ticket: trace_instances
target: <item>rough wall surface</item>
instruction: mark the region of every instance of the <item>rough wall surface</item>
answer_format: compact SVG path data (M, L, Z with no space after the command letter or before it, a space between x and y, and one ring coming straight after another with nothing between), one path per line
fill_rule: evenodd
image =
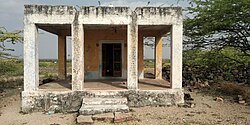
M128 106L132 107L151 106L166 106L179 104L184 102L183 94L182 89L178 89L174 90L170 90L140 91L132 91L134 90L126 91L73 91L57 92L35 91L26 92L22 92L22 112L27 112L42 111L65 112L75 112L79 110L81 106L82 102L82 99L86 97L104 97L102 98L109 97L113 98L118 97L126 97L128 101Z
M85 53L84 51L85 59L84 64L85 74L85 78L86 80L91 79L103 79L100 74L102 71L101 66L102 68L101 57L101 51L102 43L108 43L117 42L121 43L123 47L122 64L122 79L126 79L127 63L127 48L125 45L127 44L127 40L126 29L121 29L121 27L117 27L116 30L109 27L108 29L86 29L85 31L85 35L84 39L85 43L84 42L84 47Z
M80 12L82 16L81 17L81 23L86 24L118 24L122 25L130 23L129 22L129 16L131 12L131 10L127 7L95 7L92 6L88 7L81 7Z
M138 25L149 25L147 24L154 25L169 25L178 24L182 24L182 8L180 7L137 7L135 10L136 14L137 12L138 20Z
M75 16L76 10L73 6L67 6L63 5L59 6L43 5L25 5L24 14L25 14L24 18L25 22L40 24L70 24L72 23Z

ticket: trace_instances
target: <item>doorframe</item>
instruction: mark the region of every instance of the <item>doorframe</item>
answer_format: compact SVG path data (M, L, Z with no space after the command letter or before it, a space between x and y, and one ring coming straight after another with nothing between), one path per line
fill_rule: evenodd
M99 78L104 79L121 79L123 78L125 74L124 71L126 69L122 68L124 67L124 40L100 40L99 43L99 61L100 59L99 66ZM111 76L107 77L103 77L102 74L102 67L103 69L102 64L102 44L114 44L116 43L120 43L121 45L121 55L122 53L121 58L121 69L122 67L121 77L109 77Z

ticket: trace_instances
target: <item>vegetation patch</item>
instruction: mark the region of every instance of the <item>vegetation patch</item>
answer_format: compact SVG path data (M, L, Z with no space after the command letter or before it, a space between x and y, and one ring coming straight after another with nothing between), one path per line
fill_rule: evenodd
M13 59L4 59L0 60L0 73L1 77L8 76L18 76L23 75L23 62L21 60Z

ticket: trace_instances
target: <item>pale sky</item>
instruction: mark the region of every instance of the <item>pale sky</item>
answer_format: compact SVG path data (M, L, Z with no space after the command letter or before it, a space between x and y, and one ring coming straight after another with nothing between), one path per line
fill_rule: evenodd
M100 1L102 6L103 5L107 5L111 4L114 6L127 6L132 8L133 9L138 6L146 6L149 1L150 1L149 6L171 6L171 5L184 7L188 6L188 4L187 0L174 0L136 0L138 1L132 0L0 0L0 27L4 27L9 31L18 30L23 29L23 25L24 5L27 4L39 4L58 5L62 5L85 6L98 6L98 1ZM44 59L57 59L57 36L43 31L38 31L40 32L39 37L39 58ZM10 44L6 44L5 43L6 47L15 49L15 51L9 53L15 55L20 57L18 58L22 58L23 54L23 44L19 43L14 45ZM146 57L144 58L153 58L153 51L150 47L146 47L144 51L145 52L144 56ZM168 47L163 47L163 58L169 58L170 48ZM71 41L67 39L67 53L69 53L69 59L71 56Z

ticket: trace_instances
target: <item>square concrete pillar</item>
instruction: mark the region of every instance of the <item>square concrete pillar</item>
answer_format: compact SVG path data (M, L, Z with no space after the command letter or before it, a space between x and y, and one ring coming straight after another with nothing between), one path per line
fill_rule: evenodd
M26 23L24 27L24 65L24 91L33 91L38 89L39 83L39 67L38 46L38 40L37 36L38 32L37 26L34 24L28 24Z
M66 56L67 52L66 51L66 36L62 34L59 34L58 37L58 78L61 79L65 80L67 76L67 73L66 68L67 70L66 66L67 68L66 63L66 59L67 61Z
M171 76L170 78L171 84L171 88L178 89L178 88L182 88L182 47L183 49L182 42L182 37L183 29L182 24L178 25L172 25L171 34L171 74L170 72Z
M84 89L84 33L83 26L82 24L78 24L78 21L72 24L72 90L75 91L80 91Z
M135 12L132 12L131 19L131 21L127 27L127 61L127 88L131 90L135 90L138 89L138 28L136 14Z
M163 36L159 35L155 37L155 67L154 69L155 79L162 79L162 37Z

